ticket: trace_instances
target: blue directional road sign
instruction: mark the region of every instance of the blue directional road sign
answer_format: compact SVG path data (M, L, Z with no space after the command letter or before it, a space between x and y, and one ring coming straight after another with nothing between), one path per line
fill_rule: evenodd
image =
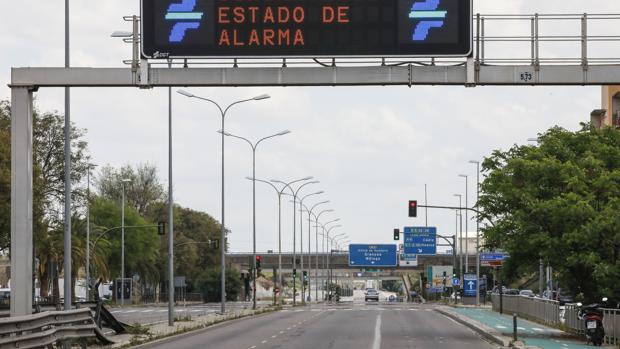
M455 278L452 279L452 285L455 286L459 286L460 284L460 279L455 277Z
M464 294L462 294L466 297L474 297L476 296L477 284L477 278L476 274L465 274L464 277L464 283L463 288Z
M382 266L389 267L394 267L398 264L397 255L397 249L396 245L386 244L371 245L367 244L353 244L349 246L349 266L360 267L378 267Z
M480 256L480 260L481 266L501 266L505 260L509 257L509 255L505 253L481 253Z
M429 255L437 255L437 250L436 241L437 231L436 227L404 227L404 254Z

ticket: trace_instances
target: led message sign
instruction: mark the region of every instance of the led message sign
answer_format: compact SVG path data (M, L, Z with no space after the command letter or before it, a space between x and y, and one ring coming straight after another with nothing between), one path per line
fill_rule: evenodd
M471 52L472 40L472 9L471 0L142 0L142 53L146 58L197 57L336 57L455 56L467 56Z

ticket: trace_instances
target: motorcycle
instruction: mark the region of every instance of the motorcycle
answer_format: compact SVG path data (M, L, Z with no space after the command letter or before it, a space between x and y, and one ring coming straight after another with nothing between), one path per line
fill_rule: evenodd
M578 308L579 306L578 318L585 321L585 333L587 342L591 343L595 346L601 346L603 343L605 335L603 324L603 312L600 304L591 304L584 307L581 303L577 303ZM602 298L603 303L607 303L607 298Z

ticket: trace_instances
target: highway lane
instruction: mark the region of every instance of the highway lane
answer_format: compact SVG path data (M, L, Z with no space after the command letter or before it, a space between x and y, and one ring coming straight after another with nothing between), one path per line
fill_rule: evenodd
M168 309L166 305L154 305L150 306L137 306L117 307L109 308L109 310L118 320L128 324L147 324L165 321L168 319ZM221 309L219 303L208 303L206 304L193 304L185 306L181 305L175 306L175 317L183 318L188 316L193 318L200 316L218 313ZM228 302L226 308L230 311L242 309L252 309L252 302ZM259 302L258 307L268 306L270 302Z
M340 306L323 305L303 308L290 309L254 318L237 321L197 332L189 335L168 339L162 342L139 347L145 349L162 349L166 348L185 349L203 348L218 349L317 349L322 348L345 349L384 349L391 348L442 349L489 349L497 347L482 340L470 330L434 311L431 306L420 306L404 304L349 304Z

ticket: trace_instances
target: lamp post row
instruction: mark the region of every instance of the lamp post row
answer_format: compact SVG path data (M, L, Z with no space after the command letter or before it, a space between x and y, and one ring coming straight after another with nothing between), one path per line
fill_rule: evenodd
M276 191L278 198L278 238L279 244L278 248L279 256L278 260L279 276L279 284L282 285L281 260L282 247L281 246L281 197L287 189L291 191L293 198L293 269L296 270L296 208L297 198L302 188L308 185L319 183L318 181L311 181L313 177L307 177L286 183L286 182L275 180L268 181L256 179L256 151L259 144L265 140L290 133L290 131L284 131L261 139L254 143L246 138L226 132L225 127L225 121L227 113L232 107L238 104L251 101L257 101L270 98L270 96L265 94L249 99L240 100L229 105L225 108L221 107L218 103L210 99L197 96L184 90L179 90L178 93L189 98L194 98L211 103L217 107L221 115L221 128L218 132L222 135L221 142L222 155L221 174L221 255L221 267L222 271L221 280L221 312L225 313L225 304L226 300L225 289L225 256L226 240L225 217L225 144L224 140L226 136L242 140L249 144L252 149L253 157L253 173L251 179L253 183L253 283L253 308L256 309L256 198L256 194L255 190L257 181L268 184ZM296 274L294 274L293 287L293 304L296 304ZM303 205L303 200L309 196L321 194L323 192L317 192L304 196L300 201L300 206ZM301 265L303 273L303 240L301 240ZM292 185L301 182L306 182L293 189ZM300 231L303 239L303 234L302 221L300 221ZM304 298L303 279L302 281L302 301ZM282 185L281 190L273 183ZM310 251L310 242L307 250Z

